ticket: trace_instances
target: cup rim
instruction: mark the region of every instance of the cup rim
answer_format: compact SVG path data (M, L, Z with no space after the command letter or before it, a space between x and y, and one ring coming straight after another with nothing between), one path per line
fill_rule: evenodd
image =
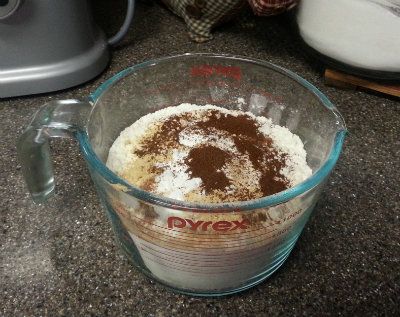
M332 111L337 120L338 128L331 150L324 164L307 179L293 187L272 195L246 201L223 203L203 203L187 202L173 199L145 191L133 185L128 183L113 172L106 166L94 152L91 146L87 131L78 131L76 135L85 158L105 180L119 189L143 201L153 204L169 208L200 212L226 212L252 210L274 206L288 201L310 190L319 184L329 175L339 158L347 131L344 120L336 108L322 92L309 82L290 70L262 60L235 55L223 54L201 53L187 53L173 56L164 57L147 61L127 68L108 79L95 90L90 96L91 101L95 104L100 98L107 91L121 79L143 68L154 66L158 63L174 59L192 58L197 56L215 58L223 58L256 64L263 66L278 72L294 80L311 92L318 98L325 107Z

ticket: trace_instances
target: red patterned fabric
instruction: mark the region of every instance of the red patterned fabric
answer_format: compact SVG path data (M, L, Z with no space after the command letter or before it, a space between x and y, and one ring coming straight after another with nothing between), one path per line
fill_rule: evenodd
M262 16L275 15L281 13L290 9L296 6L300 0L248 0L249 3L255 15Z

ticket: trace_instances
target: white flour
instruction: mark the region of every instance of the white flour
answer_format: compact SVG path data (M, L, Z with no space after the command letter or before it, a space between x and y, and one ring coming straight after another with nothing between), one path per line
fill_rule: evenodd
M125 168L135 160L135 157L132 149L137 147L141 139L151 126L173 115L179 114L181 113L195 111L199 106L185 103L175 107L168 107L144 116L122 131L119 136L114 142L110 149L106 165L113 171L120 175ZM215 106L208 105L207 109L221 109Z
M188 155L190 149L195 148L203 144L211 145L233 154L238 154L233 138L219 131L211 132L207 135L201 134L195 124L189 124L179 133L179 144L186 148L182 150L173 150L172 158L168 162L156 163L155 167L162 168L163 172L155 177L156 185L155 192L173 199L184 200L186 194L200 188L203 181L199 178L192 178L187 171L187 166L184 162ZM245 114L240 111L233 111L211 105L201 106L186 103L175 107L170 107L144 116L123 131L110 148L107 166L119 175L123 175L126 169L132 168L137 158L134 154L134 150L140 146L140 142L145 134L154 126L172 116L188 112L192 113L210 110L217 110L221 112L236 116ZM306 154L302 142L298 136L291 133L287 128L272 124L271 120L261 116L257 117L250 113L245 113L257 121L260 126L259 131L273 140L276 150L280 153L286 153L286 167L281 170L281 174L288 180L291 186L295 186L309 177L312 173L306 162ZM249 180L246 186L257 186L261 174L252 167L249 160L243 167L246 171L245 175ZM239 167L242 162L236 162L233 158L232 163ZM234 189L234 186L226 189L228 191ZM223 172L228 173L225 167Z
M157 164L157 167L164 167L164 172L160 175L156 177L157 187L157 192L160 193L167 194L169 198L180 200L184 200L184 195L198 188L201 184L201 178L191 178L189 174L186 172L186 168L184 164L184 160L187 156L188 152L181 152L174 150L172 160L169 162L164 164L162 163Z

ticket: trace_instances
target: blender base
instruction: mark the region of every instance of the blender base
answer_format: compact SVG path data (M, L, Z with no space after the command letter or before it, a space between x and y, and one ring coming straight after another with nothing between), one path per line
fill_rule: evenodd
M104 70L108 64L109 60L109 51L105 37L100 33L93 45L79 55L66 59L54 61L47 64L23 66L18 68L6 69L0 70L0 98L11 97L55 91L71 87L85 82L96 76Z

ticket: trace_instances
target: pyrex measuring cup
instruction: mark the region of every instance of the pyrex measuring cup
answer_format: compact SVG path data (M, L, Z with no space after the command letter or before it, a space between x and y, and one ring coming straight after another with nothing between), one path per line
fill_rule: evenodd
M268 277L285 261L299 236L340 153L346 132L342 118L327 98L312 85L292 72L262 61L239 57L207 54L187 54L151 61L126 69L101 85L86 101L68 100L51 102L39 110L20 140L18 149L28 187L35 201L42 202L51 195L54 185L48 142L51 137L74 137L78 140L96 188L111 222L119 245L136 267L148 276L180 292L201 295L224 295L247 289ZM299 185L274 195L255 200L231 203L210 204L192 203L173 200L144 191L126 182L107 168L105 164L110 146L122 130L144 115L168 106L184 103L212 104L231 109L239 109L268 117L275 123L285 126L301 138L307 152L307 161L313 172L312 176Z

